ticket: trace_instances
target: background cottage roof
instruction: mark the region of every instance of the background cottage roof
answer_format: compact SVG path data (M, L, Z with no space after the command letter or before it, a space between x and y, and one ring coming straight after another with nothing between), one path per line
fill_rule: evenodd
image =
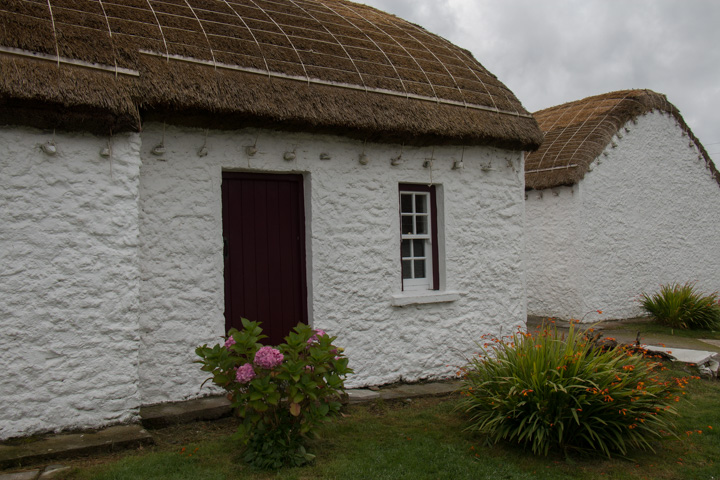
M4 0L0 6L0 122L51 128L80 129L101 133L140 129L141 121L151 119L214 128L237 128L248 125L339 133L365 139L411 143L445 142L489 145L526 150L537 148L542 137L537 125L512 92L466 51L418 26L372 8L342 0Z
M526 189L541 189L574 184L583 178L590 165L605 149L612 141L613 136L628 122L646 113L656 110L669 113L674 117L680 127L697 147L715 178L720 185L720 175L705 149L686 124L678 109L668 101L664 95L648 90L624 90L594 96L542 110L534 113L544 135L543 143L538 150L527 155L525 165Z

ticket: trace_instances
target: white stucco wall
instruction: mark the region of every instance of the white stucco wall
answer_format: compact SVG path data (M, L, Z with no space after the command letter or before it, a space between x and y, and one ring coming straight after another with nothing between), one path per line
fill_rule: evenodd
M576 253L581 246L580 228L583 223L581 192L576 185L571 187L559 187L539 191L531 190L526 193L527 291L528 313L532 315L549 316L560 316L560 312L581 312L584 308L582 282L584 269ZM573 313L569 317L577 315Z
M4 268L0 280L0 355L4 372L0 385L0 439L47 431L99 426L136 420L140 405L198 397L212 392L195 361L194 348L200 344L217 342L224 331L221 180L223 171L294 172L305 176L309 310L312 325L337 335L357 373L348 380L348 387L443 377L454 373L484 333L508 334L525 319L522 154L489 148L473 147L404 148L401 166L389 165L402 146L369 144L338 137L253 130L209 133L149 124L142 134L112 137L112 157L100 156L109 139L83 134L55 134L58 153L50 157L39 148L54 136L25 128L0 128L0 176L4 227L0 232L0 254ZM430 183L438 185L443 292L459 297L451 302L394 306L400 292L398 183ZM159 157L149 151L164 139L166 153ZM283 152L295 149L298 158L291 162L283 160ZM257 142L258 153L250 159L244 147ZM364 149L371 163L362 166L357 159ZM463 157L464 169L452 170L452 162ZM207 141L208 156L199 157L196 152ZM434 155L432 174L422 163ZM320 160L321 152L332 159Z
M0 231L0 328L0 439L39 432L84 427L93 427L136 419L140 399L137 374L139 273L137 259L138 233L139 135L123 135L112 138L112 158L102 158L99 153L109 140L83 134L55 134L57 154L49 157L39 146L53 139L53 135L30 129L1 127L0 132L0 204L3 225Z
M345 347L355 373L347 383L352 386L441 377L452 373L484 333L508 333L525 320L523 247L523 169L521 153L487 148L466 148L463 170L451 170L452 161L464 155L460 147L435 147L432 181L439 186L443 218L445 290L463 293L455 302L400 307L392 306L392 294L400 293L398 183L430 183L430 171L421 165L434 154L432 148L404 148L402 165L390 167L390 158L400 154L400 145L367 144L339 137L252 130L237 132L208 132L206 145L209 154L201 159L196 153L206 139L203 130L164 129L165 154L158 158L149 151L164 138L162 125L145 125L143 136L141 182L141 328L143 339L140 355L142 403L153 403L193 397L207 393L209 387L199 388L205 376L193 362L196 345L218 341L224 330L221 201L221 171L294 172L305 176L310 310L312 324L338 336L338 344ZM245 146L256 144L259 153L249 158ZM283 161L284 151L296 151L295 161ZM358 158L363 149L371 162L359 165ZM331 160L320 160L321 152L329 155Z
M532 314L579 318L589 311L601 309L604 315L591 314L586 320L634 317L643 314L636 300L638 293L656 291L660 284L691 281L700 289L708 292L720 290L720 221L720 187L712 177L697 149L671 116L656 112L638 118L636 123L629 122L614 140L616 147L609 146L582 181L574 187L574 196L561 191L559 197L554 197L545 189L542 200L537 198L538 192L530 191L527 206L528 244L539 243L545 251L552 250L552 241L545 225L564 222L560 219L570 211L578 220L574 250L555 254L572 256L582 270L580 285L582 304L570 307L562 300L564 287L551 296L547 286L538 281L537 268L552 268L552 257L541 254L540 249L528 250L529 279L528 284L528 311ZM566 238L573 234L566 229L558 229L557 236ZM563 203L554 207L552 202Z

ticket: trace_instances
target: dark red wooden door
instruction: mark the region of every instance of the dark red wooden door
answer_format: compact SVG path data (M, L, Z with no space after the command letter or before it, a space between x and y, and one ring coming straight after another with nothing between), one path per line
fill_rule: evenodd
M270 337L263 341L267 344L277 345L299 321L307 324L307 297L305 259L305 233L303 179L301 175L279 175L224 172L222 186L223 224L225 267L225 309L226 329L241 328L241 318L262 322L263 333Z

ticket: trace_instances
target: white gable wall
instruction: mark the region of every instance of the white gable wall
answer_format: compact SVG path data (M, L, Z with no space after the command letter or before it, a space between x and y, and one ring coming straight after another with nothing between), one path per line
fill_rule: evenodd
M559 316L565 318L581 318L586 312L601 309L602 315L591 314L585 320L627 318L643 315L636 298L642 291L655 292L661 284L691 281L701 290L708 292L720 290L720 223L717 219L720 211L720 187L712 177L697 149L671 116L656 111L628 123L614 140L616 147L609 146L575 189L582 194L571 197L561 194L559 198L566 200L565 207L572 212L579 210L575 202L580 201L579 225L576 234L579 239L574 252L566 252L582 266L583 275L580 283L583 302L578 309L564 308L559 298L561 291L552 300L540 293L545 286L536 281L528 282L528 309L531 314ZM532 216L528 208L528 242L541 241L548 243L551 239L541 239L538 234L549 220L545 216L548 196L547 189ZM537 278L537 260L528 260L533 272L528 278ZM541 296L550 308L545 308L538 300ZM530 191L530 199L538 193Z
M139 276L137 260L138 230L139 135L122 135L112 138L112 157L102 158L99 153L107 144L107 139L84 134L47 134L34 129L2 127L0 131L0 198L3 226L0 230L0 366L0 439L44 431L83 427L93 427L136 419L139 405L138 372L138 310ZM54 139L57 150L54 156L47 155L39 147Z
M400 145L367 144L339 137L252 130L237 132L208 132L206 158L195 154L205 140L203 131L166 128L164 145L167 151L160 159L149 152L162 138L162 125L145 125L142 154L141 191L142 327L141 384L143 404L195 397L211 390L199 387L205 376L193 362L196 345L217 342L224 331L221 194L222 170L288 173L303 173L305 180L310 316L312 325L337 336L356 372L346 384L356 386L452 375L484 333L507 333L524 322L525 313L523 249L523 185L521 153L487 148L435 147L432 181L439 186L443 221L445 290L462 293L456 302L392 307L392 294L400 293L398 183L430 183L430 171L421 165L434 154L432 148L404 148L401 165L391 168L389 159L401 153ZM451 170L452 162L464 156L464 170ZM245 146L256 144L259 153L249 158ZM363 166L357 160L363 148L370 162ZM285 151L297 153L293 162L283 160ZM319 160L324 152L331 160Z
M590 247L581 252L586 269L585 298L590 307L604 310L608 318L626 318L643 314L636 301L639 292L655 292L662 283L694 281L700 290L720 291L720 186L712 177L694 144L682 131L672 116L656 112L638 118L637 124L629 123L621 131L623 138L616 138L617 147L608 149L608 157L600 156L600 163L583 181L586 215L584 243Z

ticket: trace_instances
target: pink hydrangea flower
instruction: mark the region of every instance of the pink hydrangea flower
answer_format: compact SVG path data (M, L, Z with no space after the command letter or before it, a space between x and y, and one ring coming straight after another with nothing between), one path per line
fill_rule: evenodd
M246 363L241 366L237 368L236 374L236 378L237 382L242 383L247 383L251 381L256 375L251 363Z
M270 346L266 346L259 349L256 354L254 359L254 363L261 368L270 369L281 364L284 358L283 354L278 350Z
M231 346L235 344L236 344L236 342L232 336L229 336L224 345L226 347L224 348L230 349Z
M311 337L309 338L307 342L308 344L313 343L318 341L318 337L320 336L327 335L327 334L324 330L320 329L318 329L314 330L315 334Z

